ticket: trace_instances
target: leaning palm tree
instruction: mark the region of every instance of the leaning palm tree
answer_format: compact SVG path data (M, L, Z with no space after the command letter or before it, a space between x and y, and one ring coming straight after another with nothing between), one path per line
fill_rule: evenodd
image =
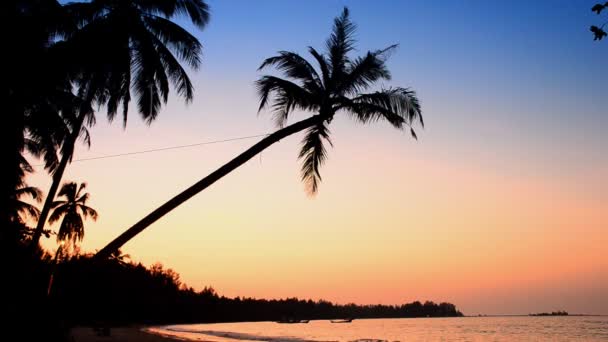
M331 145L328 127L336 114L345 114L362 123L384 120L399 129L408 128L413 136L417 137L412 126L417 121L423 123L418 99L413 91L405 88L389 88L370 91L373 85L379 80L390 80L391 76L385 64L386 58L397 46L369 52L363 56L351 59L348 54L353 50L355 25L349 20L349 11L345 8L341 16L335 19L332 33L326 43L326 54L320 53L310 46L309 51L319 67L315 67L297 53L282 51L277 56L266 59L259 69L274 66L292 80L271 76L262 76L257 82L260 99L259 111L270 105L280 129L271 134L220 168L170 200L137 223L98 252L97 257L106 257L147 227L179 205L206 188L268 147L286 137L295 133L306 130L299 156L302 161L302 178L309 193L313 195L317 192L321 178L319 170L326 158L325 142ZM310 117L287 126L285 124L295 109L314 113Z
M84 237L84 220L89 217L95 221L99 214L92 208L86 205L90 195L84 191L86 187L86 183L81 183L79 187L76 182L68 182L63 185L57 197L65 197L64 200L53 201L52 205L53 211L49 218L49 223L53 223L62 219L61 224L57 234L57 242L63 241L75 247Z
M137 100L137 108L140 115L147 123L151 123L158 115L162 104L167 102L171 83L180 96L189 102L193 99L194 89L186 71L180 61L195 71L200 66L202 46L198 39L171 20L178 16L185 16L199 29L203 29L209 19L209 8L203 0L94 0L86 3L72 3L65 6L66 10L78 25L74 32L66 33L66 39L62 47L66 58L73 58L69 64L74 66L72 73L78 88L78 94L86 105L96 104L106 106L109 120L115 118L120 109L125 126L127 121L128 108L133 92ZM64 141L61 160L53 174L53 180L31 243L37 245L67 165L71 160L77 139L81 136L84 124L93 125L95 121L93 113L83 111L76 116L71 133Z

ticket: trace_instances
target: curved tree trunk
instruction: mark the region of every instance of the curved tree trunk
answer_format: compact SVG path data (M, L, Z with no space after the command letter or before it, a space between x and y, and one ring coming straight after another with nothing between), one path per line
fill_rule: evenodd
M66 149L63 154L60 163L55 171L53 175L53 181L45 199L44 205L37 223L36 229L30 243L33 250L38 246L39 241L44 229L52 204L54 200L66 168L72 157L76 143L86 116L86 114L82 113L77 120L76 125L73 129L67 141Z
M298 122L281 129L271 134L254 145L221 167L171 199L146 216L115 239L98 252L95 256L96 259L108 258L115 251L146 228L165 215L192 197L208 187L246 162L268 147L286 137L323 122L323 118L317 114L307 119Z

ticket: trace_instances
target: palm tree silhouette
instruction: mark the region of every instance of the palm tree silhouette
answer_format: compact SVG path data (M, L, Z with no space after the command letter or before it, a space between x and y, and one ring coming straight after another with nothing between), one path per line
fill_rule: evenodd
M17 189L14 193L13 199L10 212L11 214L10 219L14 222L25 223L29 219L37 220L39 216L40 212L36 206L22 200L23 197L28 196L35 200L36 202L41 203L42 193L39 188L28 186L24 186Z
M0 156L3 161L3 176L0 182L0 220L3 224L10 216L9 209L15 190L24 186L25 173L32 172L32 167L24 156L25 150L37 157L43 158L45 169L50 172L58 165L57 148L68 132L64 115L81 107L80 101L72 92L72 85L68 76L59 65L64 59L58 53L57 45L54 38L63 35L70 25L63 15L62 7L57 1L49 0L40 1L22 0L2 1L3 24L5 29L19 34L5 34L5 45L11 47L11 53L5 55L4 61L10 68L5 68L1 84L3 96L3 111L6 117L4 124L0 126L0 135L2 139L0 146Z
M185 16L201 30L209 20L208 6L201 0L132 0L128 1L94 0L88 3L73 3L65 5L65 9L78 24L75 32L68 32L64 48L66 56L74 67L70 72L74 75L79 97L88 105L93 103L106 106L108 118L113 121L120 108L125 126L128 118L128 108L133 92L137 99L138 112L148 124L157 117L162 103L167 103L171 83L180 96L189 102L193 99L194 89L186 71L179 62L182 61L195 71L200 66L202 46L196 37L170 19L180 15ZM82 111L76 117L71 132L63 143L62 158L53 174L53 180L32 240L32 245L37 245L65 170L72 157L76 141L81 136L84 124L92 125L95 121L94 112Z
M68 245L76 246L84 237L84 220L90 217L93 221L97 220L98 214L94 209L86 205L90 195L84 191L86 187L86 183L81 183L79 187L76 182L68 182L63 185L57 197L65 197L65 200L54 201L52 204L53 211L49 218L49 223L52 224L61 219L61 224L57 234L57 242L65 241Z
M266 59L259 68L262 69L274 65L294 82L272 76L263 76L257 82L260 99L259 111L270 105L275 115L276 121L281 128L268 136L212 173L159 207L127 230L97 253L97 258L105 258L151 224L187 200L246 162L266 148L288 136L307 129L299 156L302 160L302 177L310 194L317 193L320 179L319 168L326 158L324 142L329 142L329 132L328 127L336 113L344 113L363 123L385 120L398 129L409 128L412 135L416 137L412 124L418 120L423 124L419 102L414 92L404 88L392 88L366 93L378 80L390 80L390 74L385 64L386 59L395 46L391 46L385 49L369 52L361 57L350 59L348 55L353 49L355 25L350 21L348 9L344 8L342 15L335 19L332 33L326 43L327 55L322 54L313 48L308 49L319 66L320 72L301 56L291 52L279 52L278 56ZM296 109L313 112L311 117L284 127L289 115Z
M116 249L118 250L113 251L110 256L110 259L115 261L119 264L124 266L129 264L131 257L129 254L123 253L120 249Z

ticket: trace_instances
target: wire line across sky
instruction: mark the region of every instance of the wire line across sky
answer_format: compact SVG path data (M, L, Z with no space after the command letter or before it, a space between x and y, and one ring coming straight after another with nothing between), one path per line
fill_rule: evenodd
M207 145L230 142L235 141L244 140L268 136L271 133L260 134L247 136L238 137L219 140L208 141L197 143L156 148L154 149L143 150L121 153L104 155L95 157L83 158L73 160L72 162L79 162L95 160L111 158L133 155L144 154L164 151L194 147L198 146ZM36 167L45 166L42 164L36 165Z

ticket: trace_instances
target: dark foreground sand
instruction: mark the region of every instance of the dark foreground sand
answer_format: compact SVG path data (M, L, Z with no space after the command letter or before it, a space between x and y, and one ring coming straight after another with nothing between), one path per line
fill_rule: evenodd
M144 331L143 328L131 327L111 328L109 336L100 336L93 328L87 327L78 327L71 330L71 336L75 342L175 342L180 340L174 337L158 335Z

